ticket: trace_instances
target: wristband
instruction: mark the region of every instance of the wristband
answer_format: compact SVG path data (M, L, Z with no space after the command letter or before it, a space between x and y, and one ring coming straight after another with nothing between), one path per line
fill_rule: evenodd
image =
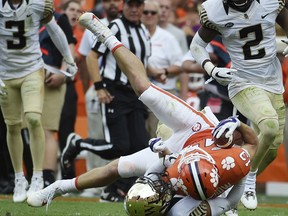
M103 82L101 81L97 81L99 82L94 82L94 89L97 90L104 89L105 88Z
M202 64L202 66L204 69L208 74L209 75L211 76L211 74L213 70L215 67L213 63L209 60L205 60Z

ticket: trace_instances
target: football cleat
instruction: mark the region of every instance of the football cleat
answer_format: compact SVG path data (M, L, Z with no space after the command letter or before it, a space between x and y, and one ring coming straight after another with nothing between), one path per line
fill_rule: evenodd
M13 202L17 203L22 202L24 202L26 200L27 196L28 183L26 179L24 178L20 178L22 179L15 179L15 184L13 196Z
M27 196L28 196L32 193L36 192L44 188L44 184L43 177L32 177L31 183L28 191L27 192Z
M246 208L250 210L254 210L258 207L257 206L258 203L256 193L255 191L248 191L244 192L244 193L241 198L241 202L244 206Z
M27 201L28 205L32 206L33 207L40 207L46 205L46 204L49 205L54 198L63 194L63 192L60 188L61 184L61 181L59 180L57 181L45 188L36 192L32 193L28 196Z
M101 22L97 16L90 12L84 12L78 17L78 21L80 25L81 25L92 32L97 38L97 40L103 43L111 36L114 35L111 31L106 25Z
M65 148L64 149L61 155L61 159L60 162L63 169L69 169L74 161L74 160L79 153L80 153L81 149L76 147L76 141L81 139L81 137L75 133L70 133L67 139Z
M238 216L238 209L236 208L234 208L226 212L225 213L226 216Z

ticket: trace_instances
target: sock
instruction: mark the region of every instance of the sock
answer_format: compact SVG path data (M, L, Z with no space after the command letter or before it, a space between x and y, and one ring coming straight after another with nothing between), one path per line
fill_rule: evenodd
M248 174L245 185L245 191L255 191L256 189L256 179L257 169L256 171L252 172L254 171L250 171Z
M54 182L55 182L55 174L53 173L56 173L52 170L48 169L44 169L43 172L44 187L47 187L48 186Z
M107 47L110 51L111 50L112 53L115 52L116 49L124 45L114 36L111 36L107 38L104 43Z
M32 179L35 178L43 178L43 171L33 171L33 174Z
M74 192L78 192L77 185L77 178L72 178L74 179L65 180L61 180L61 189L63 192L64 193Z
M15 173L15 179L20 179L25 178L23 170L22 172Z

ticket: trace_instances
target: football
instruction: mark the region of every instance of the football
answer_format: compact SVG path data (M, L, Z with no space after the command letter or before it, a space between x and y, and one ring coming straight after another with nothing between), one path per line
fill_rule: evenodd
M217 139L218 138L213 137L214 142L218 147L223 148L229 148L233 146L235 144L241 146L242 146L244 141L242 135L239 130L236 129L233 133L233 136L231 140L230 139L225 137L227 130Z

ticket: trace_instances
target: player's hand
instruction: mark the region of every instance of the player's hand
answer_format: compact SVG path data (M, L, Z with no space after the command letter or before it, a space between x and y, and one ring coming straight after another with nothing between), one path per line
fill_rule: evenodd
M152 152L158 153L162 152L168 148L164 145L164 143L161 138L153 138L149 140L149 146Z
M232 116L230 117L219 122L219 123L214 129L212 132L213 137L218 138L216 139L220 138L223 133L227 130L228 130L224 137L228 138L231 137L233 133L236 129L236 128L240 126L240 120L236 117L238 116Z
M174 164L176 160L179 155L180 154L172 153L164 156L163 165L167 168Z
M226 86L231 82L233 74L238 71L235 69L219 67L214 67L211 73L211 76L220 84L224 86Z
M68 68L68 72L72 75L73 79L76 74L78 70L78 68L75 62L70 62L66 60L65 61L66 63Z

